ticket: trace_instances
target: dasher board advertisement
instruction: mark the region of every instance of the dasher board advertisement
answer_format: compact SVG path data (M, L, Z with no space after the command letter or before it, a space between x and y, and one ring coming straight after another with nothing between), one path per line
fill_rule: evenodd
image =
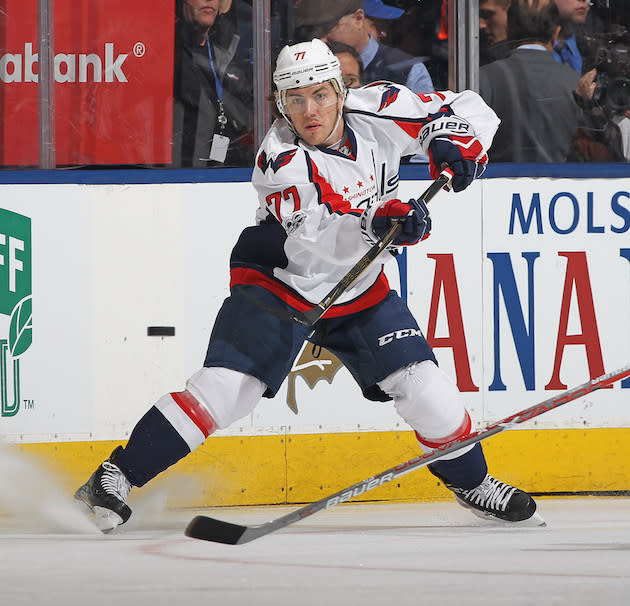
M155 2L148 11L145 5L117 0L94 2L87 0L55 0L53 20L55 147L57 165L131 164L167 164L171 162L174 31L174 2ZM2 0L0 6L0 166L37 166L39 142L38 85L39 64L37 0Z

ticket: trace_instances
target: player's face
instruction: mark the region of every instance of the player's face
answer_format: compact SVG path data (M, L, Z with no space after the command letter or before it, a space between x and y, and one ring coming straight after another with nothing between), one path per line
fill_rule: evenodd
M507 13L508 7L504 7L499 0L481 0L479 8L479 28L481 33L485 38L489 44L494 44L507 38Z
M183 8L183 13L186 20L204 29L209 28L214 24L218 14L219 4L220 0L185 0Z
M337 94L330 82L326 82L308 87L288 90L286 97L286 112L299 136L307 143L311 145L320 145L326 142L333 143L340 139L343 133L343 120L336 121L343 102L341 96ZM340 132L333 133L333 129Z
M587 0L555 0L561 18L571 22L581 24L585 23L589 7Z
M340 68L347 88L357 88L361 86L360 75L360 67L357 59L348 53L342 52L336 55L340 62Z

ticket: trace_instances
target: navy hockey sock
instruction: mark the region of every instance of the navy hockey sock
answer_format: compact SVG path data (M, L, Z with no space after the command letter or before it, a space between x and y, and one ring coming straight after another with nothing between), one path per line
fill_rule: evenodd
M172 425L154 405L138 422L134 428L126 447L117 453L115 463L133 486L140 487L191 452L189 446Z
M476 443L472 449L461 456L457 458L448 460L441 460L427 466L429 471L445 483L450 486L467 490L477 487L484 479L487 473L487 466L481 445L480 443Z

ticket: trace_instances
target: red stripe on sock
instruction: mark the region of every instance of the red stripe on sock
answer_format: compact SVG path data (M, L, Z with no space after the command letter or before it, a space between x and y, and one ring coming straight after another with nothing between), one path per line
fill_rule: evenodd
M471 432L472 424L471 418L467 410L466 412L464 420L458 429L451 434L439 440L435 439L430 440L422 436L416 431L415 432L416 437L421 444L431 448L437 448L453 440L461 438L467 435Z
M216 423L205 407L189 392L187 390L180 392L175 392L170 394L175 402L200 430L206 438L216 430Z

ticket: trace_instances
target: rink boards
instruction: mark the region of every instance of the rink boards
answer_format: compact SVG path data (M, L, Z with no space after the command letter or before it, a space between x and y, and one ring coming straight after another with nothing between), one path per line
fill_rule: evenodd
M92 469L119 441L126 439L138 418L163 392L180 390L202 361L214 317L227 293L229 253L241 229L252 222L257 202L249 183L178 183L119 185L58 184L0 184L0 347L1 393L0 432L9 440L46 457L72 483ZM434 230L430 238L387 267L390 283L404 294L444 368L457 382L479 427L630 362L630 179L504 179L481 180L461 194L441 193L431 204ZM304 349L277 398L263 401L250 415L205 444L165 477L178 485L175 501L191 505L295 502L316 498L416 455L418 451L409 428L396 415L392 405L365 401L346 370L325 352L314 360L309 347ZM494 470L505 470L502 477L539 492L628 490L630 457L623 445L630 436L630 381L626 380L488 441L486 447ZM397 485L382 487L368 498L440 498L444 490L425 472L416 472ZM421 193L428 182L401 181L400 198ZM167 327L156 332L173 336L148 336L148 327ZM299 409L297 417L287 406L288 401ZM389 338L413 338L403 332Z

